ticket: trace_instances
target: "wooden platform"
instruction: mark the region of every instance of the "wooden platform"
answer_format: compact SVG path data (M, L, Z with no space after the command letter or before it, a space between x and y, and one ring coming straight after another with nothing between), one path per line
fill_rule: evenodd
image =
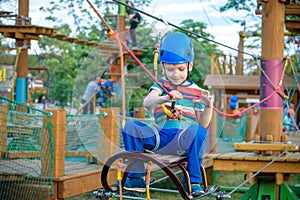
M213 165L213 169L217 171L230 171L253 172L257 172L273 160L277 156L266 156L258 155L254 153L242 152L230 152L232 153L216 154L210 154L206 155L205 159L213 159L214 161ZM300 152L288 152L287 154L281 157L261 172L274 173L289 173L287 174L296 173L300 173Z
M100 179L102 169L103 165L96 164L92 164L81 162L73 162L65 161L65 176L52 178L54 189L53 195L46 199L63 199L79 195L84 193L93 191L98 189L102 187ZM45 177L41 177L41 160L33 160L15 159L13 160L0 160L1 171L0 176L0 181L21 181L26 179L31 180L32 179L34 183L44 183L43 185L51 183L51 179L45 179ZM114 184L116 179L116 172L112 170L109 181L110 184ZM41 188L36 188L37 191L42 190L44 186L41 185ZM50 194L50 188L48 188L48 194ZM39 187L36 184L35 187Z

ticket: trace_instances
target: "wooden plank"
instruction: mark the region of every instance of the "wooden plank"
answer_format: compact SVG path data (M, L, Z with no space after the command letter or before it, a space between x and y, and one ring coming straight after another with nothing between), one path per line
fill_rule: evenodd
M258 156L260 156L254 153L250 153L246 155L244 159L248 161L254 161L258 160Z
M164 163L168 164L180 161L181 160L183 160L187 158L187 157L180 156L176 155L169 155L155 154L151 154L151 156L152 156Z
M238 89L242 90L253 89L259 89L260 87L260 83L259 76L247 76L237 75L233 76L229 75L214 75L208 74L204 82L204 85L209 86L210 86L213 88L232 89Z
M57 195L59 199L63 199L71 197L96 190L102 187L101 181L100 180L101 174L101 170L96 170L98 171L91 171L87 173L78 174L75 176L70 176L64 179L61 176L59 181L57 181L57 179L53 178L53 182L57 182L58 186L57 189L58 187ZM117 174L116 170L111 170L108 175L108 181L109 185L113 185L115 183Z
M0 172L0 181L21 181L25 179L23 178L27 176L27 173L12 172L8 173L4 172Z
M97 152L83 151L80 152L76 151L67 151L66 153L65 151L65 156L68 157L79 157L91 155L95 155L96 153Z
M239 155L244 154L246 153L236 152L230 152L228 153L222 154L217 157L217 159L228 160L232 159L233 157Z
M137 77L141 75L138 73L129 73L124 75L127 77ZM104 75L117 76L121 76L121 74L119 73L104 73Z
M219 153L211 153L204 155L204 159L211 159L216 158L220 155L222 154Z
M238 152L232 156L231 159L234 160L244 160L248 153L242 152Z
M298 152L294 153L292 153L284 160L287 162L300 162L300 153Z
M0 157L2 158L3 153L6 153L7 149L7 107L5 106L0 106Z
M286 29L291 32L293 32L300 33L300 20L285 20Z
M202 164L204 168L208 168L213 166L214 160L203 160Z
M277 159L277 161L284 162L286 159L288 157L292 154L294 153L288 152L286 154L281 157Z
M260 170L268 164L270 162L262 161L248 161L242 160L244 161L226 160L214 160L214 166L213 166L215 171L231 171L252 172L256 172ZM275 162L273 163L261 172L274 173L289 173L287 174L296 173L300 173L300 163L298 162Z
M260 88L260 77L258 76L253 76L233 75L234 76L228 75L217 75L207 74L204 83L204 85L209 86L210 86L215 89L231 89L246 90L253 89L259 90ZM284 81L287 87L291 86L292 84L292 77L286 77L285 76Z
M40 158L42 153L37 151L9 151L5 153L4 156L7 159L25 159Z
M258 157L258 160L261 161L271 161L277 157L275 156L270 156L262 155Z
M264 143L256 143L252 144L242 143L234 143L233 145L235 150L242 151L283 151L287 150L292 151L296 151L297 149L295 144L286 144Z

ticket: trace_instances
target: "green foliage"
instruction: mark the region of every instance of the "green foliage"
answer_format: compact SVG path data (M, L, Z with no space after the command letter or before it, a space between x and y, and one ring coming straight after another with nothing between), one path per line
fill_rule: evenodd
M235 9L236 11L241 10L253 11L253 7L254 3L256 3L255 1L249 0L227 0L227 3L223 6L220 7L220 11L223 12L231 9Z
M198 86L204 87L203 84L206 75L210 73L210 57L211 53L217 50L217 45L213 44L207 40L199 38L192 37L193 42L194 46L195 58L194 63L194 67L190 74L190 79L194 81ZM185 20L180 24L183 29L188 30L205 38L213 40L213 36L208 33L205 32L206 26L204 23L200 22L195 22L191 19L187 20Z
M73 101L79 101L88 83L92 79L94 75L104 73L97 68L108 65L105 61L106 55L101 55L97 48L70 43L47 37L43 37L39 44L40 52L35 56L30 56L30 66L46 66L50 69L47 71L32 71L33 76L37 76L43 80L48 89L48 96L49 100L60 101L63 107ZM44 11L46 19L59 24L57 33L90 41L102 42L103 40L108 40L107 36L103 33L103 24L90 7L85 0L80 0L71 1L67 0L61 0L59 1L52 1L46 6L41 7L40 10ZM153 84L153 80L131 59L131 66L128 66L128 73L136 73L141 75L137 78L127 77L125 82L127 87L139 87L139 89L126 92L127 108L131 109L142 106L143 98L148 92L149 87ZM218 48L214 44L200 38L193 38L195 53L195 63L194 68L191 74L191 79L201 86L204 80L206 74L210 73L210 53ZM153 52L158 39L151 27L143 20L137 30L137 35L139 46L144 52L139 58L152 75L154 73L153 57ZM205 24L191 20L185 20L180 24L183 28L207 38L213 39L211 35L205 32L206 27ZM103 2L98 0L91 3L98 9L100 13L104 10L108 12L112 11L108 5L103 6ZM136 7L148 6L152 0L145 0L141 1L133 1ZM56 13L63 12L71 15L73 21L67 21ZM121 106L120 99L112 102L106 105ZM158 78L162 76L161 68L158 62ZM117 27L114 21L107 20L113 27ZM121 36L127 33L119 33ZM63 21L68 24L62 24Z
M49 97L53 100L56 100L61 102L64 107L68 102L72 104L72 98L69 97L75 93L81 93L83 92L73 88L76 78L84 60L88 56L88 52L92 50L91 47L74 44L57 40L52 38L44 37L42 41L39 44L40 48L42 52L40 56L43 57L44 64L49 67L47 81L47 85L49 93ZM59 28L59 33L69 35L71 34L71 28L66 23ZM85 80L89 76L88 80L92 79L93 75L87 76L85 73ZM95 71L91 73L91 74L95 74ZM79 36L84 37L83 34ZM86 87L86 84L83 85Z

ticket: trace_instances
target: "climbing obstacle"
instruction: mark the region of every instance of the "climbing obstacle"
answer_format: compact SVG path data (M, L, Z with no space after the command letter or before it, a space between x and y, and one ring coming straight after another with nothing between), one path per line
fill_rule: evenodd
M116 145L118 137L116 135L118 127L116 124L115 117L112 113L114 109L102 110L102 114L94 115L66 115L66 110L51 110L43 111L0 97L1 106L0 113L0 179L0 199L64 199L95 190L102 186L100 181L100 177L104 161L113 153L116 151ZM108 184L113 184L116 177L112 174ZM105 122L105 126L101 125ZM107 136L103 131L106 131Z
M108 159L104 165L101 176L101 181L103 185L103 189L101 189L95 192L97 198L106 198L114 196L114 193L120 192L122 195L122 187L118 189L110 186L107 180L109 176L108 175L111 169L115 168L114 163L121 160L122 164L123 163L127 165L123 168L123 175L121 178L121 171L118 172L118 179L120 182L120 186L123 186L127 177L128 172L135 162L139 162L148 163L147 170L146 179L147 187L146 185L147 199L151 198L150 197L149 186L149 180L150 176L149 165L152 167L153 164L165 172L172 181L176 187L180 194L183 199L196 199L201 198L205 196L211 196L224 199L226 198L230 198L230 196L226 195L223 191L217 192L218 186L214 185L208 188L206 173L203 164L200 169L201 169L202 180L203 182L204 193L198 196L193 196L192 194L190 182L187 181L187 188L186 190L182 182L178 177L171 169L175 167L180 169L183 174L184 180L189 180L189 175L185 167L186 162L188 160L186 156L170 155L164 155L152 153L132 152L126 151L122 151L115 154ZM118 171L122 168L117 167Z

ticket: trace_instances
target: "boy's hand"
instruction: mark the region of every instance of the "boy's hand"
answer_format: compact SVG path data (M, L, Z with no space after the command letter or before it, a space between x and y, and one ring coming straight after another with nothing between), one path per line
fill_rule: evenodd
M213 105L212 96L211 96L209 91L207 90L202 90L201 95L198 99L194 99L194 102L199 102L203 104L207 107L213 107Z
M173 90L169 93L173 95L173 97L168 99L170 100L168 101L173 101L180 100L184 97L182 95L179 91L175 90Z

